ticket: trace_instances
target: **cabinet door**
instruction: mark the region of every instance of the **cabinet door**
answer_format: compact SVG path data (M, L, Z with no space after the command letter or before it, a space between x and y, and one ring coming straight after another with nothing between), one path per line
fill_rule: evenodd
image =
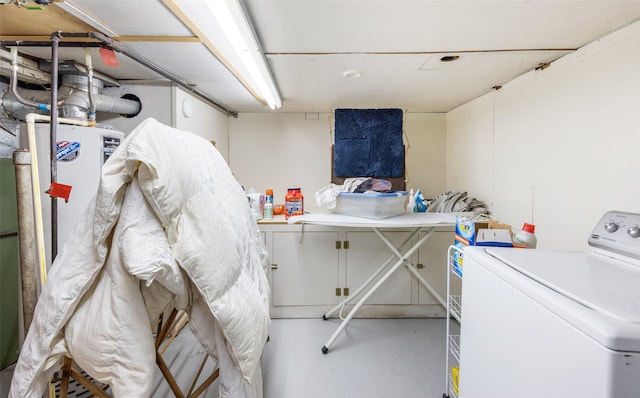
M330 305L337 304L339 298L336 294L336 290L339 286L339 251L336 247L336 241L339 241L339 232L310 232L273 232L272 273L272 301L274 306L289 306Z
M455 232L441 232L437 231L424 243L418 251L418 263L423 266L419 272L444 300L446 300L447 290L447 255L448 247L454 243ZM418 293L418 304L439 304L435 297L418 281L419 288ZM459 294L461 284L459 278L452 278L452 294Z
M373 232L347 232L346 236L350 246L346 251L346 282L352 294L393 254L387 245ZM411 304L411 274L402 266L368 299L366 304ZM386 232L383 234L397 247L410 236L410 232L398 231ZM396 262L398 258L394 256L392 263ZM362 297L362 293L357 297Z

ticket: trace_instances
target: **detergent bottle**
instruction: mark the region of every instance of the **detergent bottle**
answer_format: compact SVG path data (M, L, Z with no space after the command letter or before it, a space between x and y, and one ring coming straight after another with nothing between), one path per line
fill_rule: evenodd
M513 239L513 246L520 248L536 248L537 243L537 239L535 235L535 225L526 223L524 223L522 230L515 235Z

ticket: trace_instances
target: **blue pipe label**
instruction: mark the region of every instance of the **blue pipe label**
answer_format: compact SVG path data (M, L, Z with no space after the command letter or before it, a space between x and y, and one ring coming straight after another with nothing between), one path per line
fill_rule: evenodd
M71 142L67 141L59 141L56 145L56 157L58 161L67 161L67 162L75 160L79 155L79 151L81 147L81 143L76 141Z

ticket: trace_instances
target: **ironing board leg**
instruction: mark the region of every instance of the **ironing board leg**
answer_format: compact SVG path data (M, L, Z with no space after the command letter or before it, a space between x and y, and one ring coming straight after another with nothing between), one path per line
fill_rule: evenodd
M394 253L399 258L396 262L373 286L358 302L341 323L338 328L322 348L323 354L327 354L338 336L360 308L380 287L392 275L396 272L398 268L405 264L411 256L434 232L434 228L431 228L429 232L425 234L422 238L403 255L393 245L378 228L373 228L376 233ZM415 232L419 232L419 228Z
M387 259L380 268L369 277L357 290L353 292L346 298L333 308L329 311L323 315L323 319L327 320L336 312L341 309L347 304L353 300L375 280L392 262L392 261L398 257L394 254L391 254ZM401 250L408 243L420 232L421 228L416 228L412 234L399 246Z

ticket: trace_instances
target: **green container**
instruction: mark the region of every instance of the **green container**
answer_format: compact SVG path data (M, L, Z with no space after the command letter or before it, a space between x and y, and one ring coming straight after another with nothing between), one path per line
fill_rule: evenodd
M19 246L17 232L18 228L15 174L13 160L9 158L0 158L0 370L17 361L19 350L19 318L18 314L19 308Z

